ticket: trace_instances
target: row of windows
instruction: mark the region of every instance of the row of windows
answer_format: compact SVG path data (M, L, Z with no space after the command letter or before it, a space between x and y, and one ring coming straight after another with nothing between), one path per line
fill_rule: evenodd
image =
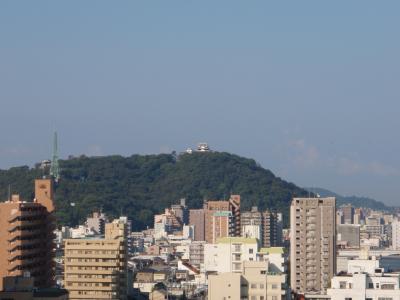
M116 250L101 250L103 251L97 250L68 250L67 249L66 254L116 254L119 252Z
M104 258L67 258L66 261L69 262L104 262L111 263L115 263L119 260L114 259Z
M241 300L265 300L265 297L263 296L258 296L260 297L254 296L250 296L249 298L247 297L241 297ZM278 300L278 296L271 296L271 300ZM228 296L228 300L230 297L231 296ZM224 296L224 300L226 299Z
M113 287L113 288L117 286L116 284L106 283L86 283L88 282L83 283L79 282L79 283L67 281L66 284L66 286L71 287L77 287L75 286L84 287Z
M265 288L265 284L263 283L251 283L250 286L251 289L263 289ZM277 284L271 284L270 287L270 289L278 289L279 287L279 285ZM242 288L246 288L249 286L246 284L242 284L241 286Z
M90 266L68 266L65 268L69 271L80 270L96 270L109 271L118 270L118 268L114 267L98 266L100 267Z
M81 278L96 279L100 279L115 278L115 275L109 274L84 274L86 275L78 274L68 274L68 278Z
M68 241L66 244L66 246L85 246L83 245L92 246L114 246L117 244L114 242L88 242L84 243L80 242Z

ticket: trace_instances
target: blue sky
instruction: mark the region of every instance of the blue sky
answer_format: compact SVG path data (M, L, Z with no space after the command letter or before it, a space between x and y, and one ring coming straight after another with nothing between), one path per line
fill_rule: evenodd
M319 186L347 195L353 194L370 196L389 204L399 204L397 188L400 176L400 142L398 138L400 103L400 1L299 1L295 2L235 1L0 1L0 168L34 163L50 156L52 133L55 127L59 134L61 156L85 154L90 155L153 153L180 151L201 141L207 141L214 150L226 151L253 158L279 176L302 186Z

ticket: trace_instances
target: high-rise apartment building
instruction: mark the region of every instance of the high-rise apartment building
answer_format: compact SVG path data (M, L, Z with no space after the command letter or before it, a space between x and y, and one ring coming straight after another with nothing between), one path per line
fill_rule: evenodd
M242 230L241 235L244 236L253 237L259 239L261 247L271 247L280 246L282 242L282 222L281 215L282 214L268 211L260 212L257 207L253 207L250 211L245 212L241 212L241 228Z
M19 195L13 195L6 201L0 204L0 290L3 290L3 278L27 275L33 277L34 283L34 287L39 288L48 287L53 284L54 271L53 260L54 255L53 248L53 235L54 225L52 213L54 209L53 198L53 185L51 179L40 179L35 181L35 199L30 202L20 199Z
M240 236L241 231L240 222L240 195L231 195L230 199L226 201L207 201L204 206L205 212L205 240L209 243L215 243L217 239L221 237L236 236Z
M194 227L194 240L197 241L204 241L205 239L205 210L203 209L190 209L189 212L189 225L193 225Z
M69 239L65 240L65 268L64 277L65 287L69 292L69 299L73 300L78 299L127 299L127 293L128 284L127 273L127 250L126 235L128 230L126 222L122 220L116 220L105 225L105 239Z
M335 275L336 253L335 217L336 215L335 203L336 201L334 197L329 197L325 198L293 198L290 210L291 234L290 260L291 262L291 289L298 294L325 293L329 285L331 278Z
M354 206L353 208L350 204L343 207L342 208L343 216L343 220L344 224L354 224L354 212L355 214Z

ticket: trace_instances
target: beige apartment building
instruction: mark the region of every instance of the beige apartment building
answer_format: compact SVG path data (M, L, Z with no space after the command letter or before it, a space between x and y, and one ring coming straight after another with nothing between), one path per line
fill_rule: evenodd
M4 277L17 277L25 275L33 278L33 286L36 288L45 288L51 286L53 282L54 269L53 260L54 255L53 248L53 235L54 225L52 213L54 209L53 198L53 187L51 179L40 179L35 181L35 200L28 202L21 199L19 195L12 195L7 201L0 203L0 291L4 290L3 281Z
M245 261L243 265L243 269L242 273L229 272L216 275L209 275L208 282L208 300L222 300L226 299L235 300L241 300L245 299L252 300L277 300L288 299L289 294L285 283L286 281L286 275L277 273L268 273L268 261Z
M65 289L69 290L69 299L127 299L127 242L126 238L127 224L119 220L116 220L111 223L105 225L105 239L69 239L65 240L65 256L64 261L65 265L64 280Z
M291 247L290 251L291 279L291 287L293 291L299 294L325 293L329 285L331 279L335 273L336 256L335 221L336 214L335 201L335 197L329 197L325 198L293 198L290 211L291 233L291 237L290 241Z

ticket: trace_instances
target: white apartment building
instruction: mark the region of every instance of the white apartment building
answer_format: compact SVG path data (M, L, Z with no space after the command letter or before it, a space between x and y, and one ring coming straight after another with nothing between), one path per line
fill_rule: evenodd
M394 273L383 273L382 269L377 269L376 272L371 274L367 273L359 273L342 275L333 277L331 283L331 288L327 289L327 293L331 298L331 300L350 300L348 299L357 300L400 300L400 291L399 286L400 274Z
M384 269L380 267L380 262L375 256L369 257L368 251L362 249L359 259L348 260L348 265L347 272L343 272L338 275L333 277L331 281L331 287L326 291L332 300L359 300L363 299L372 300L400 300L400 273L385 273Z
M257 256L257 261L261 261L265 260L269 262L269 267L268 271L271 272L277 272L286 273L287 269L287 257L284 251L284 247L270 247L268 248L262 248L258 251Z
M204 268L207 273L212 271L220 273L233 272L242 272L243 264L244 261L256 261L258 249L258 241L254 238L230 237L218 238L216 244L204 244Z

